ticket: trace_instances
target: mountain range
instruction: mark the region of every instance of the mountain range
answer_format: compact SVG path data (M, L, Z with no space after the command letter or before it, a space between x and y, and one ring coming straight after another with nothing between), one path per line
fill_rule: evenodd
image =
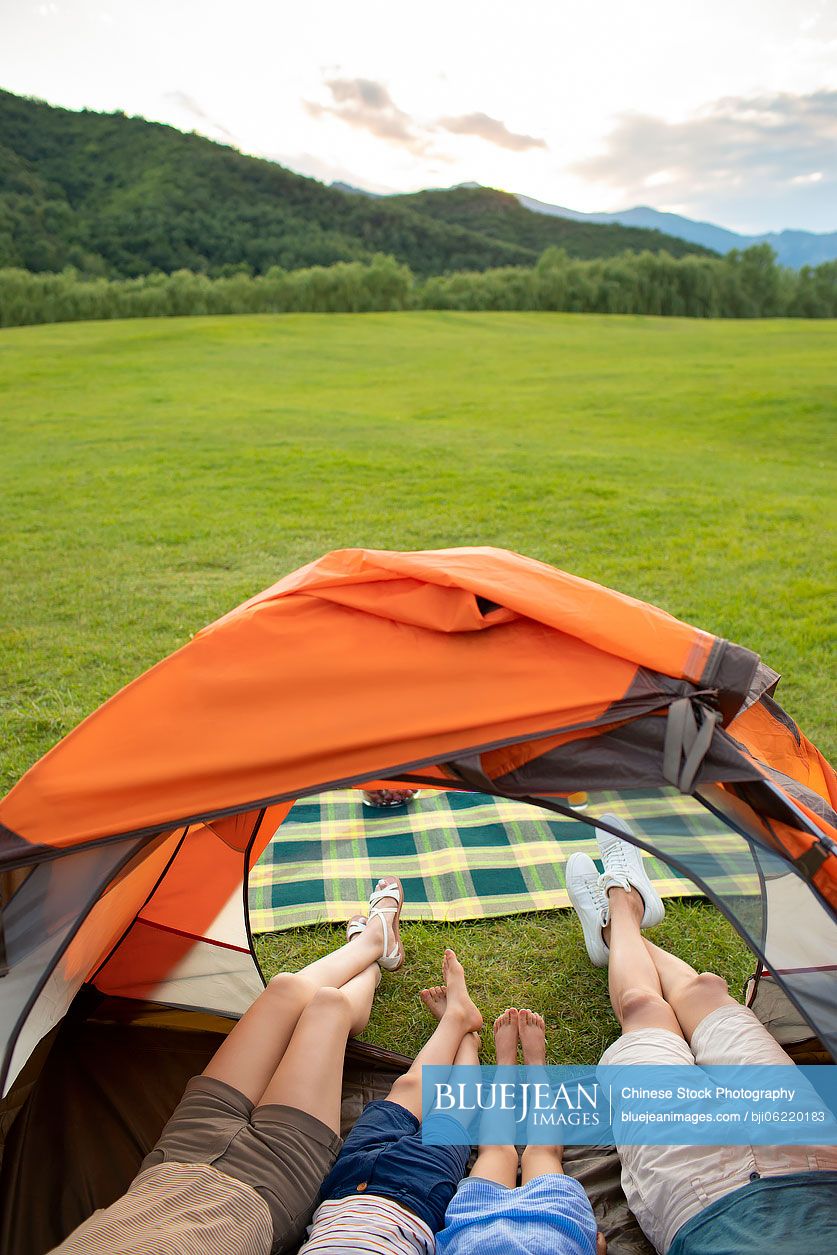
M789 229L757 235L743 235L712 223L699 221L646 206L640 206L614 213L582 213L560 206L545 203L519 194L517 198L524 207L543 215L560 217L572 221L605 224L617 223L626 226L653 229L705 247L723 255L734 249L743 249L766 242L773 248L781 265L796 269L804 265L814 266L837 259L837 232L821 233Z
M698 245L713 252L723 255L734 249L742 250L752 246L767 243L774 249L779 264L797 270L804 265L814 266L837 259L837 232L821 233L792 229L755 235L744 235L709 222L695 220L648 206L641 206L610 213L585 213L562 206L547 203L516 193L515 198L524 208L541 215L581 223L614 225L651 230ZM335 182L330 186L343 191L380 199L398 200L403 199L399 193L386 196L343 182ZM433 190L449 192L464 189L471 192L489 190L471 181L452 188Z
M252 157L197 134L120 113L74 112L0 90L0 266L18 266L38 272L74 266L84 273L126 277L183 268L220 275L243 269L259 274L276 265L286 269L370 259L376 253L389 253L422 277L454 271L533 265L547 247L559 246L571 257L587 259L643 251L712 256L766 241L774 247L782 264L797 267L837 258L837 233L819 235L799 230L748 238L717 226L642 206L612 214L589 214L475 184L381 196L344 184L326 185L265 159Z
M75 112L0 91L0 266L19 266L36 272L60 270L70 264L85 274L129 277L184 268L222 276L242 269L261 274L275 265L287 269L369 259L376 253L391 254L419 276L506 266L532 266L547 247L557 245L579 258L613 256L628 250L707 255L705 247L643 228L578 221L528 211L514 196L482 187L382 198L350 194L196 134L119 113Z

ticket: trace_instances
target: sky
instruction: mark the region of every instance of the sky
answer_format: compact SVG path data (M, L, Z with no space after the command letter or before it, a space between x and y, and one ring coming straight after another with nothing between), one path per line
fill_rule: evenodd
M477 182L583 211L614 211L641 203L749 233L788 228L837 231L837 0L602 0L587 6L555 0L308 0L0 0L0 87L67 107L126 112L197 132L325 181L340 180L381 193Z

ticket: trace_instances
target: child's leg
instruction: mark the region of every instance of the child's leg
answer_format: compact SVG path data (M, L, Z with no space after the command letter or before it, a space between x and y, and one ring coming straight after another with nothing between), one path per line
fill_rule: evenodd
M480 1037L478 1032L472 1031L465 1035L455 1056L453 1062L455 1066L478 1066L480 1059Z
M318 990L302 1013L282 1059L258 1100L257 1107L276 1104L292 1107L310 1114L335 1132L339 1132L345 1046L350 1033L360 1031L368 1020L374 995L380 976L378 965L374 963L339 989L328 987Z
M350 1197L356 1194L394 1200L421 1219L433 1233L442 1228L446 1208L464 1172L470 1147L459 1145L425 1144L422 1140L421 1069L424 1063L444 1065L479 1062L476 1030L482 1019L468 997L461 966L452 952L446 952L444 968L452 989L449 1006L446 990L424 991L422 1000L437 1020L437 1029L408 1072L393 1085L387 1099L369 1102L347 1137L335 1165L322 1183L321 1198L326 1202ZM346 1235L328 1230L331 1222L327 1212L316 1219L310 1241L315 1249L343 1250L340 1239ZM295 1048L296 1034L280 1071Z
M524 1150L521 1157L521 1185L525 1185L536 1177L549 1174L563 1174L562 1146L545 1146L529 1145Z
M521 1157L521 1185L525 1185L535 1177L548 1174L563 1174L562 1152L563 1148L559 1146L545 1146L529 1145L524 1150Z
M480 1145L477 1158L469 1175L491 1181L508 1188L514 1188L517 1180L518 1164L518 1155L514 1142L514 1113L510 1111L509 1143L504 1145ZM510 1007L495 1020L493 1027L497 1066L516 1066L517 1059L519 1011Z
M546 1068L545 1027L543 1017L527 1009L520 1009L518 1016L518 1029L522 1050L524 1065L530 1068ZM535 1177L553 1173L563 1174L562 1153L563 1147L530 1144L526 1146L521 1157L521 1185L525 1185Z
M204 1070L204 1074L230 1085L254 1103L258 1103L285 1052L300 1016L318 990L331 986L342 986L373 964L382 953L383 933L380 920L375 918L359 936L297 973L282 973L274 977L228 1035Z
M519 1162L517 1148L513 1145L480 1146L477 1157L468 1176L484 1179L509 1188L516 1187Z
M390 1101L397 1103L421 1119L422 1113L421 1077L423 1065L452 1065L464 1038L481 1027L482 1017L468 994L464 971L453 951L448 949L445 953L443 972L447 989L446 1005L434 1033L416 1057L408 1072L394 1083L389 1094Z

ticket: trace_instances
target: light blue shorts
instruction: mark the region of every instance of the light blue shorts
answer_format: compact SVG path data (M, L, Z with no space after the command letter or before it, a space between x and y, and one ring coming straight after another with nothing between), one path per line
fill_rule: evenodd
M575 1179L561 1174L547 1174L536 1177L524 1186L513 1189L476 1177L469 1177L462 1182L447 1209L444 1228L437 1236L437 1255L565 1255L595 1255L597 1226L590 1203L583 1189Z

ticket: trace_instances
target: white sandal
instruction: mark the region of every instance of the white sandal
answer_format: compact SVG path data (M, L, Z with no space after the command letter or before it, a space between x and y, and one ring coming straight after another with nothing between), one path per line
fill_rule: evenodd
M389 882L381 887L374 889L369 898L369 921L375 918L380 918L383 932L383 951L378 963L381 968L388 971L395 971L404 963L405 955L400 936L399 922L403 903L403 888L400 880L396 877L381 877ZM381 907L376 904L386 898L395 899L396 906Z
M347 922L346 931L346 935L347 941L351 941L355 937L360 935L365 931L368 924L368 918L363 915L358 915L353 917Z

